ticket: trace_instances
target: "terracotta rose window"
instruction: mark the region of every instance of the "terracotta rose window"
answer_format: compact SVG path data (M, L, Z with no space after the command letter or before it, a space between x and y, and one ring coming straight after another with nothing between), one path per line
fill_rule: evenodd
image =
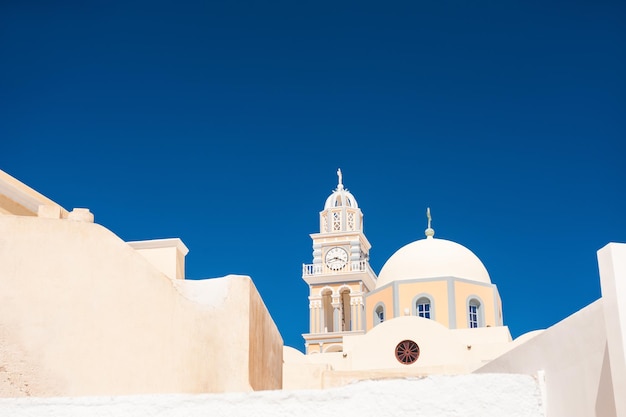
M398 361L403 364L408 365L412 364L418 359L420 352L419 346L414 341L408 340L404 340L397 345L395 350L395 354Z

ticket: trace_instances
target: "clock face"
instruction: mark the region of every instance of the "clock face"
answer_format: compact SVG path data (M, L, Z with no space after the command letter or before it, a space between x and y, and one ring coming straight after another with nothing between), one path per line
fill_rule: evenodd
M327 267L333 270L339 270L343 268L347 263L348 259L348 255L347 251L342 248L338 247L334 247L326 252L325 260Z

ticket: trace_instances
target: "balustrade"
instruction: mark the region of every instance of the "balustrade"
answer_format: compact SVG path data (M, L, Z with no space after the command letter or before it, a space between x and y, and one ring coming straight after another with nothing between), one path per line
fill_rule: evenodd
M365 260L360 260L358 261L353 261L348 263L344 268L336 270L327 267L323 264L303 264L303 276L308 276L326 274L342 274L348 272L365 272L369 267L369 263Z

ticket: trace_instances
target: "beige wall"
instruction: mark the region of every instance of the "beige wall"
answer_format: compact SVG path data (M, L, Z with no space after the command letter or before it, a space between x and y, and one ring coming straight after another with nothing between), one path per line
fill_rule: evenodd
M244 391L254 389L276 389L281 387L282 340L259 295L248 277L235 276L214 280L190 281L169 279L126 243L100 225L66 220L0 215L0 359L0 396L29 396L123 395L144 393Z
M248 379L251 386L254 390L270 390L282 388L283 344L282 338L263 301L250 279L245 277L245 286L248 291L249 301L247 305L249 309L247 316L242 318L248 327ZM233 355L237 353L230 350L228 346L224 346L220 353L224 355Z
M467 354L465 345L444 326L431 320L410 316L403 316L385 322L375 327L364 336L344 337L344 349L348 354L352 370L369 370L392 369L412 370L418 373L426 374L437 368L440 374L453 369L459 371L459 365L464 371ZM415 341L420 347L420 357L414 364L408 365L401 364L395 357L395 349L397 344L406 338Z
M504 326L485 328L451 330L433 320L410 316L402 316L378 325L365 335L343 335L343 352L304 355L292 348L285 348L284 381L284 389L298 389L325 388L343 385L360 380L384 378L401 378L409 376L468 373L478 368L486 362L500 355L511 347L511 338L508 328ZM398 343L407 339L415 341L420 346L420 358L412 365L401 364L395 357L395 349Z
M304 389L321 389L322 385L323 373L333 367L329 363L315 363L314 358L323 356L318 354L310 355L305 355L296 349L284 345L283 352L284 363L283 368L283 389L287 390Z
M518 373L535 374L539 371L545 371L545 381L547 388L547 417L616 417L614 402L614 394L623 395L623 393L614 393L611 378L610 359L608 354L602 300L599 300L544 331L477 370L478 373Z
M127 243L144 257L160 271L170 278L175 279L185 279L185 257L189 250L179 238L172 238L170 239L158 239L130 242Z
M41 194L0 169L0 215L5 214L27 216L38 216L41 206L48 208L54 208L58 214L57 217L68 218L68 212L56 203Z

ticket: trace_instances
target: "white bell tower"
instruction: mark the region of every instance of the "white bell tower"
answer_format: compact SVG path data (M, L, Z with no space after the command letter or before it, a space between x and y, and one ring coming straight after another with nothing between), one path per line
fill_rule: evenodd
M353 195L343 186L342 170L338 169L338 186L326 200L324 208L320 213L320 232L310 235L313 241L313 264L303 264L303 279L309 286L310 332L304 335L307 353L342 351L343 334L364 333L364 295L375 288L376 276L369 264L369 251L371 247L363 232L363 215Z

